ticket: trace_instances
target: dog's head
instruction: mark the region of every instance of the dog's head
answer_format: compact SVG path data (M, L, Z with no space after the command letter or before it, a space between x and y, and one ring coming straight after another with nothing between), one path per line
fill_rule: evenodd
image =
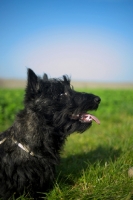
M100 123L98 119L94 116L88 113L89 111L97 109L100 102L100 98L92 94L76 92L70 84L70 79L66 76L64 76L60 79L49 79L45 73L43 78L38 77L31 69L28 69L28 79L25 97L25 106L30 109L37 114L42 122L44 119L44 123L52 127L56 130L61 133L71 133L76 131L79 132L84 132L87 128L91 126L93 120L94 122Z

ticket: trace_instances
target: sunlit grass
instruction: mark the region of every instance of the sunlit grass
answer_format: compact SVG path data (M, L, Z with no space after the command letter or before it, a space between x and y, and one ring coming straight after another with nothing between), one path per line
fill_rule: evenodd
M99 109L92 113L97 116L102 123L98 126L94 121L91 128L82 134L75 133L68 137L67 141L61 154L61 162L57 169L57 175L54 189L47 194L47 199L50 200L103 200L129 200L133 199L133 178L128 178L128 171L129 167L133 166L133 90L117 90L91 89L91 92L100 96L102 100ZM0 103L0 108L3 109L3 101L5 106L0 115L0 131L4 130L7 126L11 124L14 119L14 115L22 106L23 96L24 92L20 91L10 90L10 96L7 90L0 90L0 99L4 99ZM15 103L14 110L9 109L10 106ZM81 91L90 92L87 89ZM22 197L19 199L27 199Z

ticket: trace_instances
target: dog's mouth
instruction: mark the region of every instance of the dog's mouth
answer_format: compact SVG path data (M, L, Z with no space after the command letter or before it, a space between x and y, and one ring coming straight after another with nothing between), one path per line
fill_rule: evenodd
M100 124L100 122L98 118L93 115L87 113L84 113L80 114L76 114L78 115L73 114L69 117L74 120L78 120L82 123L92 123L92 121L94 121L98 124Z

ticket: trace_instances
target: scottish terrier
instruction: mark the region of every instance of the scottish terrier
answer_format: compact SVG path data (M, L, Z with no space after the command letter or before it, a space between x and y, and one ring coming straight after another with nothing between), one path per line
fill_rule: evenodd
M88 111L95 110L97 109L101 98L92 94L76 92L70 84L70 80L66 75L59 79L49 78L45 73L42 78L38 77L31 69L28 69L28 78L24 101L24 109L17 114L16 119L11 127L7 130L0 134L0 197L4 200L13 199L13 196L17 197L24 194L27 194L34 199L39 199L41 195L40 193L46 193L53 185L55 177L55 168L60 159L60 152L67 136L74 132L83 132L90 127L93 121L99 124L99 120L94 116L88 113Z

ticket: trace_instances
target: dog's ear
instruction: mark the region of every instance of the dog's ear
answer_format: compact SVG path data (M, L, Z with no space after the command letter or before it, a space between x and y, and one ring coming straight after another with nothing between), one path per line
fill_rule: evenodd
M70 85L70 79L66 74L65 76L64 74L63 79L66 85Z
M37 75L29 68L28 71L28 78L27 87L28 91L33 92L33 93L38 91L39 88L38 79Z
M44 81L47 81L48 79L48 77L46 73L44 73L43 78Z

